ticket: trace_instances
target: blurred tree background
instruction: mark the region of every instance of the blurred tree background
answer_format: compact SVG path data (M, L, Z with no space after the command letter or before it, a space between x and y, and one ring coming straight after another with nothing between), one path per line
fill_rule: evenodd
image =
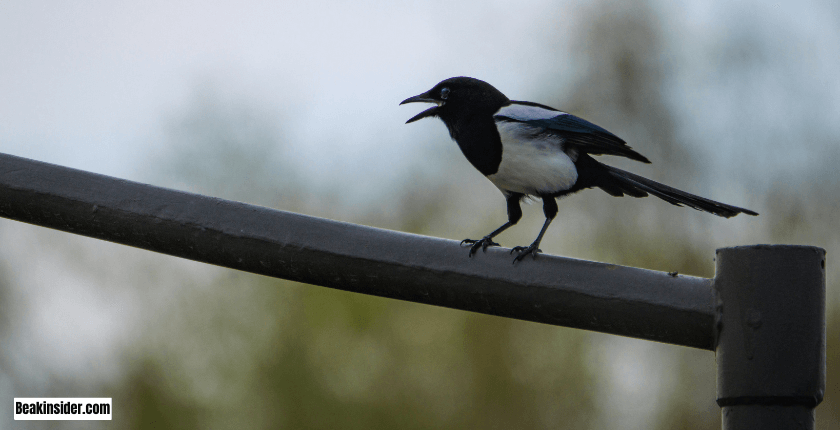
M4 221L0 233L2 240L26 242L0 266L0 387L19 396L114 397L113 422L17 422L14 428L333 428L348 429L673 428L720 429L720 410L716 404L714 355L709 352L353 294L210 267ZM727 165L718 166L701 126L685 123L702 96L673 100L668 90L679 68L691 66L668 49L669 26L661 10L642 2L595 2L579 11L571 56L582 64L571 84L536 100L579 115L616 132L655 163L651 166L611 159L606 162L699 194L759 211L761 217L724 220L655 200L617 199L595 190L561 200L559 215L542 245L550 253L707 277L714 277L713 252L717 247L760 242L820 245L829 251L828 385L824 403L817 409L818 429L840 429L840 308L837 303L838 277L831 258L840 238L833 216L838 208L840 136L803 114L789 113L784 124L762 122L760 112L742 112L737 124L724 122L713 127L770 127L756 134L766 152L783 152L807 141L809 167L768 177L744 166L758 159L733 149ZM494 228L505 218L501 195L463 160L455 144L428 139L419 142L434 169L412 169L385 194L362 206L341 200L342 184L328 190L309 185L310 171L290 154L281 114L200 85L189 108L166 117L165 146L148 159L147 179L157 184L306 214L460 240ZM64 306L87 306L69 297L50 298L45 288L25 297L10 286L20 280L9 268L23 259L50 270L60 265L86 282L136 305L113 315L89 334L89 342L29 347L27 329L16 323L34 302L45 306L40 312L61 312ZM758 97L745 82L726 82L727 68L739 68L745 81L767 64L772 44L756 42L754 33L733 33L715 54L722 65L717 85L745 88L740 97ZM105 359L70 369L40 366L26 357L69 353L78 348L93 348L109 339L120 347ZM542 222L540 208L531 205L519 226L499 238L506 247L530 242ZM749 130L733 130L734 140L751 138ZM373 154L369 163L389 163Z

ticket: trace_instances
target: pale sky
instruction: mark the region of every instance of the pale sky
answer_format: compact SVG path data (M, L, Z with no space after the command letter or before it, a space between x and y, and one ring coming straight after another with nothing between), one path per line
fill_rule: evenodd
M196 87L209 82L224 94L260 102L277 111L284 131L303 147L332 142L334 147L324 153L338 156L356 153L382 140L369 138L367 133L388 133L394 145L407 140L407 134L419 132L401 127L411 111L397 107L399 101L451 75L472 74L503 84L512 91L527 88L527 70L547 43L532 22L544 19L545 4L536 4L529 14L508 15L504 4L483 3L477 12L472 4L460 7L449 2L280 2L238 1L198 2L177 0L161 2L7 2L0 6L0 132L0 148L6 152L113 175L130 174L133 162L158 140L161 123L185 104ZM512 51L499 57L499 49Z
M274 114L288 146L287 156L317 187L340 181L375 195L378 186L400 179L411 169L426 169L421 156L453 144L437 120L403 125L417 110L397 105L400 100L425 90L444 78L465 74L488 81L512 98L555 104L585 70L570 45L581 10L594 7L587 1L477 2L328 1L324 2L208 1L178 0L135 2L109 0L80 2L8 1L0 5L0 151L49 162L146 182L166 123L183 112L198 91L208 87L229 99L252 103ZM840 135L840 109L840 11L828 1L772 3L760 2L654 2L672 73L665 85L686 139L702 135L703 150L720 156L712 170L775 165L792 173L811 164L812 152L761 147L763 141L781 135L802 141L801 130L813 128L808 122ZM754 37L760 57L752 70L720 69L729 39ZM610 124L600 124L619 134Z
M430 121L407 127L402 123L416 111L396 103L450 76L469 75L489 81L512 98L548 102L542 93L562 94L582 71L569 54L568 35L575 33L575 17L588 2L423 2L375 1L345 2L188 1L182 0L135 2L109 0L80 2L8 1L0 5L0 151L140 181L137 172L159 142L162 124L183 109L195 90L208 83L223 95L260 103L274 112L300 166L339 173L377 154L399 170L412 162L412 147L422 137L433 136L451 145L442 126ZM836 78L840 60L840 29L837 8L827 1L778 3L681 1L655 3L677 66L671 93L676 109L684 109L690 132L733 126L730 108L718 105L722 95L731 94L734 87L753 86L760 99L735 94L730 102L745 110L766 109L768 115L785 116L785 106L800 109L818 105L825 116L814 120L836 124L840 86ZM741 31L778 46L759 81L721 83L712 79L717 71L707 55ZM791 76L801 72L813 74L807 80ZM762 124L737 123L739 129ZM799 54L808 49L806 64ZM718 144L733 151L727 141Z

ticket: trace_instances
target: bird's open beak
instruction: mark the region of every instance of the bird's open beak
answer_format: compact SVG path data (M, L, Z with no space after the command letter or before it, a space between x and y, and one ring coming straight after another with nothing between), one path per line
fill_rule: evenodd
M407 121L406 124L411 123L423 118L432 116L436 116L440 105L440 101L436 100L429 96L428 92L421 94L406 99L401 102L400 105L411 103L421 102L428 103L433 103L437 105L429 108L416 115Z

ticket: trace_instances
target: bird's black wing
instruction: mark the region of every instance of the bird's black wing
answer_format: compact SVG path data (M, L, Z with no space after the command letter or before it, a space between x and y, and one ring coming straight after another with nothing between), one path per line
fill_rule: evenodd
M599 126L576 116L536 103L516 101L511 101L509 105L502 107L493 117L498 121L513 121L522 123L535 128L535 134L547 133L558 136L567 144L583 152L595 155L612 155L621 156L647 163L651 163L648 159L631 148L625 141Z

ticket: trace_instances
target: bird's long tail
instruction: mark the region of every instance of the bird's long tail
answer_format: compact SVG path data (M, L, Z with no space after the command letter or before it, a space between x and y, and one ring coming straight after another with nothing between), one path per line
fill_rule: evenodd
M677 206L686 206L727 218L743 213L754 216L759 214L750 210L718 202L688 193L640 176L595 161L605 169L593 185L602 189L613 196L629 195L635 197L644 197L650 194Z

